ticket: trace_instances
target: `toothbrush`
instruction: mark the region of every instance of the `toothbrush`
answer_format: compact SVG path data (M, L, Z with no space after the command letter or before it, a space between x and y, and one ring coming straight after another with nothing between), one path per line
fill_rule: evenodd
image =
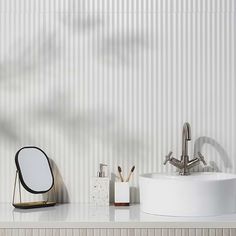
M133 166L129 174L127 180L126 178L126 182L130 182L129 181L133 172L135 168L135 166Z
M118 170L121 181L122 182L124 182L124 179L122 175L122 170L120 166L118 166Z

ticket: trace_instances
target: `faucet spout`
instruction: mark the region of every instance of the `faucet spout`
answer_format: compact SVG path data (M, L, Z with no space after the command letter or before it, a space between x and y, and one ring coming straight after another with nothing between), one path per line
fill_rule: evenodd
M182 139L182 151L181 162L182 162L184 167L183 168L181 172L182 175L187 175L189 172L187 165L189 161L188 150L188 141L192 140L191 139L191 128L189 123L187 122L185 122L183 126Z
M186 124L185 122L183 126L182 141L182 155L183 157L187 155L188 155L188 144L187 142L191 140L191 128L189 123L187 121Z

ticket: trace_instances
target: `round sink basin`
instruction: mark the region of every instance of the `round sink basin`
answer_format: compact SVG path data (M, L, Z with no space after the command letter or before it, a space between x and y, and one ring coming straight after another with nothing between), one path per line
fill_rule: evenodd
M181 176L177 174L172 174L150 173L141 175L139 179L140 185L140 202L142 211L152 214L172 216L206 216L228 214L236 212L236 175L224 173L204 172L200 172L196 173L192 173L188 176Z

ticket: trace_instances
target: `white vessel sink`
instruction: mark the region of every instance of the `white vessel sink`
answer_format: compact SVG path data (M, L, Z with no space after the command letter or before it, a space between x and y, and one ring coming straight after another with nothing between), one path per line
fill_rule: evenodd
M205 216L227 214L236 212L236 175L224 173L204 172L200 173L193 173L188 176L181 176L177 174L165 174L155 173L145 174L140 176L140 202L142 211L152 214L174 216Z

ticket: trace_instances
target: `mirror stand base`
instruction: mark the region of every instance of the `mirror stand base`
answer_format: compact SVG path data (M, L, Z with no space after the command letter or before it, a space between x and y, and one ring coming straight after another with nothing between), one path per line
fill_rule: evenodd
M55 206L56 204L56 202L47 200L48 201L42 201L26 202L22 202L21 191L21 184L20 182L18 170L16 170L15 180L14 184L14 188L13 195L12 204L15 208L24 209L40 208L47 207ZM19 195L20 201L19 203L15 203L15 197L16 191L17 179L18 177L18 181Z
M24 209L41 208L44 207L48 207L55 206L56 204L56 202L50 202L42 201L38 201L36 202L28 202L14 203L12 204L15 208Z

